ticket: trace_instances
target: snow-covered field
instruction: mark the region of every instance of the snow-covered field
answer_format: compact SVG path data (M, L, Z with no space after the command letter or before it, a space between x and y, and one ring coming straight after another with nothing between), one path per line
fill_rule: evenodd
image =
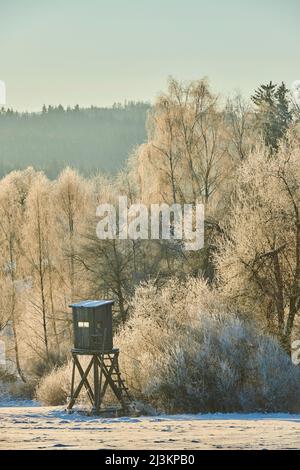
M276 414L224 414L202 415L185 415L127 418L109 418L88 417L78 413L67 414L62 407L43 407L26 402L18 403L5 402L0 405L0 449L166 449L170 450L187 449L300 449L300 415Z

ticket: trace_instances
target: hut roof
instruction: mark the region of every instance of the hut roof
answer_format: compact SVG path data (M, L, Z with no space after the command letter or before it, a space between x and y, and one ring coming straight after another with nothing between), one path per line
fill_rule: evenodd
M115 302L112 300L87 300L83 301L69 305L70 307L85 308L96 308L105 305L112 304Z

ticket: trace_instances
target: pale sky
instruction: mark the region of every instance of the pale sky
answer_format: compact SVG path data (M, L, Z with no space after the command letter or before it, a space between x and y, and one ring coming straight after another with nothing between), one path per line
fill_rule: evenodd
M289 87L294 80L300 79L300 0L71 0L0 0L0 79L6 82L7 106L22 110L39 110L43 104L55 104L88 106L92 105L107 106L116 101L122 102L126 99L153 101L159 92L165 89L167 78L171 75L180 80L188 80L208 76L214 91L226 95L238 89L248 97L259 84L272 80L276 82L285 81Z

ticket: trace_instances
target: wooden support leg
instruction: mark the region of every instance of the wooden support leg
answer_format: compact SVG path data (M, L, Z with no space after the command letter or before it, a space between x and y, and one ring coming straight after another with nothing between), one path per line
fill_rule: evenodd
M73 396L74 392L75 376L75 363L74 358L73 356L72 363L72 371L71 388L71 399Z
M83 380L83 385L85 386L87 393L92 405L94 406L94 400L95 400L93 391L88 380L88 375L90 371L93 364L93 357L91 360L85 373L84 372L79 361L77 355L76 357L76 364L80 374Z
M94 412L98 413L101 405L100 400L99 380L99 371L97 357L96 355L93 356L94 372Z
M72 409L77 398L84 384L87 391L87 392L92 404L94 405L94 395L87 378L92 366L94 361L94 360L93 356L85 372L83 370L80 364L76 355L72 355L81 377L81 380L77 388L71 398L69 403L67 407L67 409Z

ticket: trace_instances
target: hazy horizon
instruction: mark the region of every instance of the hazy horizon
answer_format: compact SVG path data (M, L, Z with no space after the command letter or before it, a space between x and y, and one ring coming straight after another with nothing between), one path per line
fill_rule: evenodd
M178 0L152 1L132 0L130 4L116 0L108 2L100 0L74 1L67 0L39 2L35 0L0 0L0 42L1 46L0 79L5 81L7 90L7 106L22 111L38 111L45 104L87 107L93 105L103 107L128 100L153 102L156 96L166 88L167 77L171 75L180 80L191 80L208 75L213 90L227 95L238 89L247 97L261 83L271 80L275 82L285 81L288 86L295 80L300 78L300 72L297 59L300 35L298 25L300 6L296 0L254 0L249 5L236 0L220 1L188 0L184 2Z

